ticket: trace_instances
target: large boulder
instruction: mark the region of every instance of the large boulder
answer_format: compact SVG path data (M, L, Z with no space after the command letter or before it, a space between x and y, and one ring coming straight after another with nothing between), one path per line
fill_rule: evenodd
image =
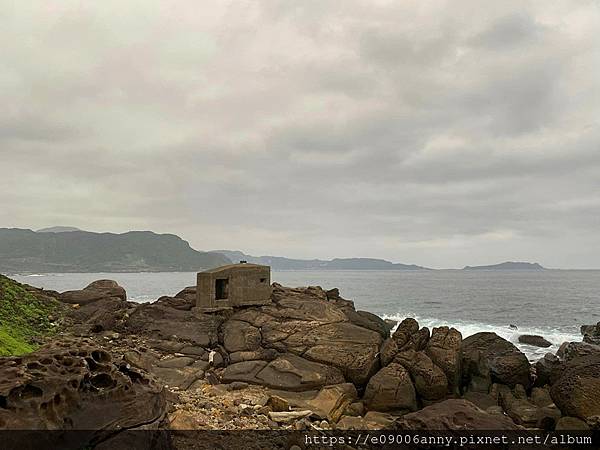
M495 382L512 387L519 383L527 388L530 384L530 364L527 358L515 345L495 334L490 332L483 332L475 334L464 339L461 346L463 384L471 390L487 392L491 384Z
M600 345L600 321L595 325L585 325L581 326L581 333L583 336L583 341L590 344Z
M245 322L234 320L229 320L222 326L224 345L225 349L229 352L238 352L255 351L261 346L261 334L259 329Z
M461 374L461 356L460 351L462 340L462 336L460 332L454 328L444 327L433 328L431 335L426 347L425 352L438 367L440 367L445 374L448 382L448 387L452 393L457 394L459 389Z
M68 437L74 448L87 448L91 442L99 442L124 430L136 428L157 426L165 417L167 405L163 387L157 384L142 371L131 368L117 356L111 354L90 341L73 339L54 342L26 356L0 359L0 429L88 430ZM44 442L39 442L38 447L57 448L65 442L65 431L57 431L43 435Z
M127 331L131 333L145 336L160 340L184 342L199 347L212 347L218 344L219 329L224 319L217 314L195 314L155 303L153 304L140 304L130 315L126 323Z
M520 335L518 339L520 343L538 347L545 348L551 347L552 343L547 340L542 336L536 335Z
M312 361L333 366L339 369L348 381L360 386L366 384L371 375L379 369L379 348L383 339L380 328L381 324L373 316L350 311L348 304L333 302L322 289L315 287L290 289L274 284L272 298L273 304L257 308L249 308L238 311L231 317L229 321L243 321L260 330L262 347L276 350L282 353L292 353Z
M91 283L83 289L63 292L59 297L60 300L66 303L83 305L103 299L113 297L125 301L127 298L125 289L119 285L116 281L110 280L98 280Z
M392 363L383 368L372 377L367 385L363 398L364 403L369 410L402 412L413 411L417 409L417 403L415 389L411 380L409 372L401 365L397 363Z
M111 330L121 330L125 323L129 307L128 303L117 297L105 297L92 302L85 303L81 306L77 308L71 308L67 315L74 320L71 329L75 334L86 335Z
M418 411L406 415L396 421L396 428L402 430L454 430L458 431L465 430L515 430L519 428L507 417L497 414L490 414L480 409L472 403L466 400L460 399L450 399L426 407Z
M340 371L333 367L307 360L294 354L284 354L270 362L262 361L245 361L229 365L222 374L222 381L226 383L240 381L262 385L274 389L294 391L303 391L317 389L327 385L343 383L344 379Z
M430 335L429 329L425 327L419 330L419 324L414 318L405 318L398 326L392 337L395 341L399 351L412 350L420 351L424 349L428 342Z
M415 388L420 397L427 400L440 400L446 396L448 388L448 383L444 372L437 366L432 361L425 353L412 350L397 353L393 361L400 364L408 370L414 383Z
M600 415L600 355L595 354L578 357L568 360L565 368L558 379L552 386L550 391L552 398L564 415L569 416L577 417L584 420L592 416L596 416Z

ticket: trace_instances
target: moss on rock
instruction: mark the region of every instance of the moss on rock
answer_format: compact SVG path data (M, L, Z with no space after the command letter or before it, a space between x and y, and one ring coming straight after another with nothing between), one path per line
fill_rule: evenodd
M62 310L60 303L48 297L39 298L31 292L23 285L0 274L0 356L22 355L33 351L39 346L38 344L43 338L56 332L58 327L57 322Z

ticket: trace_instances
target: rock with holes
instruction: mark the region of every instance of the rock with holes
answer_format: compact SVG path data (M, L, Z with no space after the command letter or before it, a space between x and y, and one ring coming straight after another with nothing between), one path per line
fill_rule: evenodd
M98 442L111 435L115 435L124 430L161 423L166 413L166 400L162 387L149 378L143 370L135 369L120 358L113 356L90 341L64 339L45 346L27 356L0 358L0 429L42 429L65 430L71 429L88 430L88 432L69 436L71 440L75 439L73 448L87 448L90 442ZM39 448L54 448L66 438L61 432L46 433Z

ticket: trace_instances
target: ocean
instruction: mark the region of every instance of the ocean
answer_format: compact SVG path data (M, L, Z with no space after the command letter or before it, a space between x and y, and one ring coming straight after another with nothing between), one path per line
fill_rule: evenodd
M480 331L493 331L519 346L532 361L551 351L555 352L563 341L581 341L580 325L600 322L600 270L502 271L475 271L453 270L422 271L272 271L272 281L288 286L319 285L326 289L337 287L343 297L354 301L357 309L367 310L383 317L398 320L408 317L416 318L422 326L432 327L446 325L456 327L465 337ZM99 279L114 279L126 289L130 300L138 302L153 301L163 295L173 295L186 286L195 284L196 273L71 273L63 274L15 275L18 281L36 286L59 291L84 288L91 281ZM554 344L548 350L517 343L520 334L540 334ZM513 324L517 329L510 329Z

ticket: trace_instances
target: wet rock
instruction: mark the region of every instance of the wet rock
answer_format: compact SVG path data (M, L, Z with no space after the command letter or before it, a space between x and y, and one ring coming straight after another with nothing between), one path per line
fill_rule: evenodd
M396 363L392 363L383 368L372 377L367 385L363 398L365 405L369 410L386 411L397 411L402 412L409 411L413 411L417 409L416 396L415 390L408 371L401 365Z
M432 332L425 351L426 353L436 365L442 369L446 376L450 392L457 394L460 386L461 370L461 355L460 351L462 340L462 335L457 329L445 327L441 327L433 328Z
M526 357L518 348L508 341L493 333L485 332L472 335L462 341L461 350L463 385L467 385L472 390L487 392L492 382L497 382L512 387L519 383L529 388L530 382L530 364Z
M544 337L536 335L520 335L518 339L520 343L543 348L551 347L552 343L545 339Z
M119 285L116 281L110 280L98 280L91 283L83 289L63 292L59 296L59 300L66 303L77 304L81 306L100 300L113 297L125 301L127 298L125 289Z
M583 336L583 341L587 343L596 345L600 345L600 321L595 325L583 325L581 328L581 333Z
M446 377L443 371L431 361L431 360L424 352L416 352L413 350L399 352L394 358L394 362L400 364L408 370L413 381L415 389L421 398L428 400L438 400L445 397L448 389L448 385Z
M92 430L70 438L82 440L80 447L87 447L86 442L126 429L160 422L166 413L166 400L161 386L157 384L142 371L134 369L91 342L80 340L60 340L46 346L26 356L0 359L0 397L2 404L0 411L0 428L5 429L73 429ZM55 448L64 436L59 432L47 435L46 448ZM52 439L58 440L52 445Z
M489 414L468 401L463 399L449 399L426 407L418 411L406 415L396 421L395 425L397 429L405 430L514 430L518 428L508 417L496 414Z

